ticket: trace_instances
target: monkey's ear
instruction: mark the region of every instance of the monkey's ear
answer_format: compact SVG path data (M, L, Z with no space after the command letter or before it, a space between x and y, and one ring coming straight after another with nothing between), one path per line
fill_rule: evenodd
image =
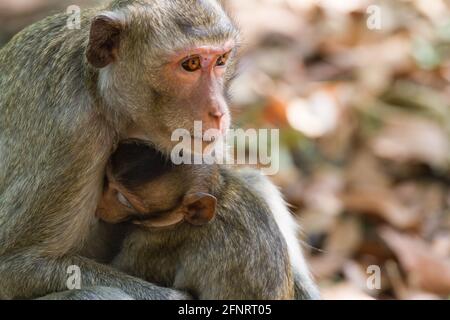
M116 60L120 41L120 37L123 27L121 19L117 15L104 13L95 16L91 24L90 35L86 55L88 62L93 66L97 68L101 68L105 67Z
M185 212L185 220L189 223L193 225L200 226L204 225L210 222L215 216L216 211L217 199L213 196L209 194L203 193L197 193L188 195L184 198L183 203L184 208Z

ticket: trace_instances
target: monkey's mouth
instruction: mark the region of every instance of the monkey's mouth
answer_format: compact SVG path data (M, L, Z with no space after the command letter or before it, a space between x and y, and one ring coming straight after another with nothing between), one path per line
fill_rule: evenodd
M208 145L214 143L215 141L215 139L209 139L197 138L193 138L193 142L201 143L204 144Z

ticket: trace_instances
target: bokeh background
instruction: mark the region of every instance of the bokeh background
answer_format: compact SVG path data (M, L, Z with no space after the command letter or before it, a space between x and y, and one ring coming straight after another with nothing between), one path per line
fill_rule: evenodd
M334 0L225 0L243 30L242 60L233 90L234 126L245 128L281 128L281 171L272 179L279 185L303 229L302 234L309 263L325 299L449 299L450 293L450 2L442 0L400 0L394 1ZM99 2L91 0L0 0L0 47L22 28L52 13L62 11L74 4L83 8ZM366 283L372 274L370 266L379 266L382 287L373 290Z

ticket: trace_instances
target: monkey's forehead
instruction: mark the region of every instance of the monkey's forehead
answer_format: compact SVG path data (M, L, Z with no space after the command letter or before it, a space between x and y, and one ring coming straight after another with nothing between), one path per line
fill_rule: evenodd
M155 40L159 43L163 42L172 47L182 47L209 44L213 43L220 44L231 40L238 41L240 33L238 29L219 3L215 0L115 0L111 6L112 10L123 17L125 24L134 31L148 37L151 40Z

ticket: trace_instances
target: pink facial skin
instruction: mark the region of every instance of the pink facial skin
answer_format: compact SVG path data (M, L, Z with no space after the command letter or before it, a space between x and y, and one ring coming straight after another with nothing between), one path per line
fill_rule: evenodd
M171 74L171 81L178 84L181 89L188 93L192 93L191 97L191 101L197 101L200 112L197 120L202 121L204 130L212 129L216 129L225 134L230 124L230 116L228 111L228 107L222 92L223 77L225 73L227 65L216 65L219 59L232 51L235 45L233 40L221 46L203 46L181 51L170 58L172 62L167 65L168 70L167 74ZM201 67L195 71L188 71L183 68L183 62L195 57L199 58Z

